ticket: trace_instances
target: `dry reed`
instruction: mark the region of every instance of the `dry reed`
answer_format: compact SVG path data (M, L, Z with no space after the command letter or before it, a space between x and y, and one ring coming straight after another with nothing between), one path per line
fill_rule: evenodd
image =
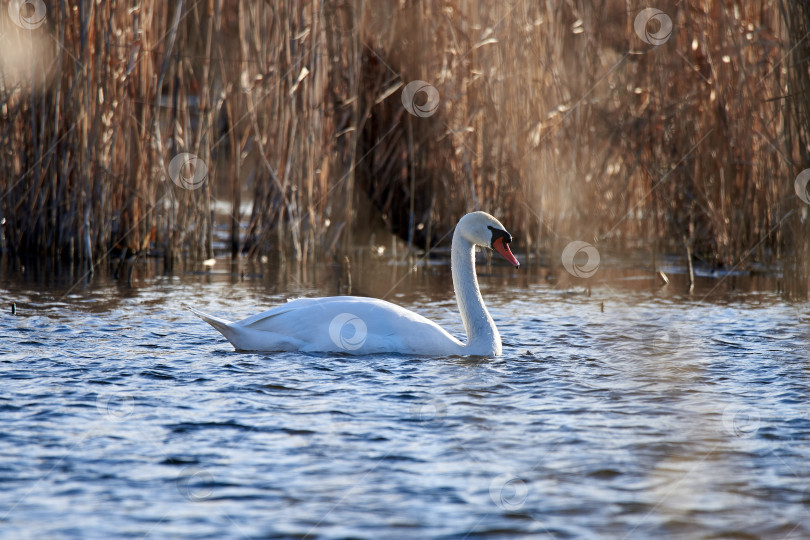
M338 0L233 0L102 2L57 0L49 4L43 27L25 30L2 18L3 57L0 63L0 142L6 158L0 161L2 249L15 255L36 254L98 262L111 253L163 252L168 266L181 255L197 260L214 256L215 201L225 199L230 255L278 252L303 260L366 240L365 231L380 221L416 248L428 248L445 239L461 212L485 209L508 222L522 251L559 253L565 243L580 238L601 248L680 252L685 241L696 257L716 266L750 266L756 262L790 262L796 276L807 274L807 210L792 192L794 175L808 165L808 2L660 1L656 7L672 19L673 33L661 46L647 45L635 31L634 19L645 6L628 0L514 3ZM195 154L208 166L208 179L199 190L182 189L168 178L168 163L183 152ZM403 86L422 79L439 90L439 110L427 118L408 113L399 101Z

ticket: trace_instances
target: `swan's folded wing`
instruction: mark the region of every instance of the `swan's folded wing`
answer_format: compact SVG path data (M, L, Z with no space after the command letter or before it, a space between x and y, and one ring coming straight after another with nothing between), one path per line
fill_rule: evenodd
M344 300L351 297L330 297L326 298L297 298L258 314L250 316L235 323L243 327L266 331L279 331L279 325L284 325L283 318L300 329L301 323L312 322L313 317L317 318L319 311L326 311L338 299ZM279 316L288 315L289 319Z
M289 308L283 305L282 305L265 312L250 316L234 324L247 328L251 328L259 330L264 330L268 323L272 324L272 319L284 314L289 313L295 310L295 308Z

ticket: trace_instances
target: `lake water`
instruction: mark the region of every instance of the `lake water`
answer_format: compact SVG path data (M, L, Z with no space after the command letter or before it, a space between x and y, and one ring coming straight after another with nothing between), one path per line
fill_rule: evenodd
M810 531L810 305L783 301L768 281L755 282L742 276L705 277L690 296L681 276L659 289L650 276L600 269L589 285L540 268L479 267L484 298L503 335L504 356L491 359L236 353L218 333L186 310L187 305L234 319L264 310L291 297L337 294L339 271L327 266L313 268L257 266L233 269L220 260L212 273L180 272L171 278L138 266L130 283L100 274L73 286L80 273L4 272L0 277L0 381L0 538L448 538L743 538L806 539ZM446 263L419 266L415 272L382 259L354 265L352 293L384 297L432 318L457 335L462 335Z

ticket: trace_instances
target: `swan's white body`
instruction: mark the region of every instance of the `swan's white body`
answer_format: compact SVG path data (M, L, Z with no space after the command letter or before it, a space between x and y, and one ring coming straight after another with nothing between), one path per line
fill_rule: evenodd
M475 273L475 245L493 247L515 266L519 265L507 246L511 237L495 218L483 212L472 212L460 220L454 233L451 254L451 265L454 288L468 340L463 344L435 323L418 314L386 301L372 298L346 296L297 299L237 322L232 322L192 310L224 335L238 351L259 351L339 352L353 354L398 353L430 356L467 355L496 356L501 354L502 347L499 333L483 302Z

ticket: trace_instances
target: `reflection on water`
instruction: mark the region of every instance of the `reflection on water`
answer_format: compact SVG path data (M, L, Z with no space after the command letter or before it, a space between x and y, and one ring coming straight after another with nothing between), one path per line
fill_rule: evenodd
M235 353L219 334L184 309L188 305L237 319L296 296L331 295L346 287L343 264L313 266L218 263L210 273L194 267L172 277L139 262L129 281L98 268L91 280L81 270L5 269L0 278L0 360L2 429L0 433L0 536L11 538L213 537L279 538L580 537L637 538L807 538L810 534L810 393L807 305L786 303L777 295L778 278L762 276L699 277L692 295L676 266L668 269L671 285L659 287L651 271L620 269L603 256L603 268L588 282L532 263L518 271L496 264L479 266L483 294L504 338L502 359ZM463 335L445 260L415 265L357 255L352 261L352 293L390 299L434 319L456 335ZM6 306L16 302L16 317Z

